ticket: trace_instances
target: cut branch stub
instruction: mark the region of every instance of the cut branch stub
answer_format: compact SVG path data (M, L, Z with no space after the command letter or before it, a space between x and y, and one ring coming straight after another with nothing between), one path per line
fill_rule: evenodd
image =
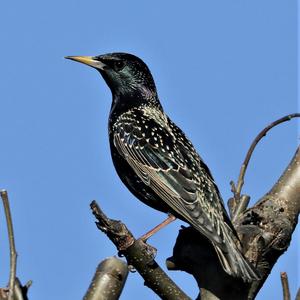
M127 264L123 261L115 257L109 257L101 262L98 266L95 274L90 285L86 294L82 300L118 300L122 291L128 275L128 269Z
M122 222L116 220L110 219L105 215L96 202L97 201L92 201L91 205L90 206L94 215L95 216L97 220L96 224L99 229L106 234L112 242L116 245L118 250L120 251L125 250L134 243L135 240L132 234Z
M97 227L106 234L115 245L119 251L126 259L129 265L132 265L139 273L145 281L145 285L151 289L162 299L171 300L175 300L179 299L186 300L190 299L168 276L159 266L154 259L156 249L145 243L141 240L136 240L126 226L120 221L109 219L102 211L95 200L91 204L92 211L97 220Z
M279 275L281 275L281 280L283 291L283 300L291 300L290 291L288 282L288 278L286 272L283 272Z

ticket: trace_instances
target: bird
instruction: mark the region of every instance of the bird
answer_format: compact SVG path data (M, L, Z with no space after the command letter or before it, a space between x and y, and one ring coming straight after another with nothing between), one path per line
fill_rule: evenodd
M178 218L188 223L208 239L212 243L225 272L246 282L251 282L259 279L259 275L253 266L248 262L239 249L239 239L226 211L218 188L209 169L184 133L166 114L159 99L155 83L148 66L137 56L127 53L117 52L94 56L67 56L68 59L85 64L99 71L112 93L112 102L108 121L109 141L112 160L117 173L121 180L133 195L147 205L170 215L163 225L167 224ZM144 238L150 237L151 233Z

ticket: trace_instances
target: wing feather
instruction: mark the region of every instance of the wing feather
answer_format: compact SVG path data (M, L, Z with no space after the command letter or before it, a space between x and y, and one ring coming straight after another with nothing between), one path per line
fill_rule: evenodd
M178 215L196 228L215 243L222 248L223 238L219 221L223 221L223 207L216 187L210 174L206 172L200 164L201 160L198 155L191 156L191 153L196 153L191 144L189 143L182 144L186 147L178 147L178 143L175 143L175 138L161 128L159 132L143 134L140 127L132 120L131 124L124 124L120 121L115 123L114 128L114 144L119 153L123 156L136 173L146 185L150 186L153 191L171 208L170 212L174 211ZM203 180L201 176L207 176Z

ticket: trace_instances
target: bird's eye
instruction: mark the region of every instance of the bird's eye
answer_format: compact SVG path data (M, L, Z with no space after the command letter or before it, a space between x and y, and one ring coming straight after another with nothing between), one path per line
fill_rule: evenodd
M120 60L116 61L115 61L114 65L114 69L117 71L119 71L123 69L125 65L124 61Z

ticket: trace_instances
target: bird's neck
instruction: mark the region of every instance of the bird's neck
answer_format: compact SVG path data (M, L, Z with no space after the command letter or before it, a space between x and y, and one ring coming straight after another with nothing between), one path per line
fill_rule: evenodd
M156 93L149 93L147 94L139 92L140 93L132 93L124 95L117 94L113 94L112 107L111 105L110 116L110 120L113 121L117 119L120 115L128 111L133 109L137 109L140 107L150 106L155 108L159 111L163 112L163 109L158 98Z

